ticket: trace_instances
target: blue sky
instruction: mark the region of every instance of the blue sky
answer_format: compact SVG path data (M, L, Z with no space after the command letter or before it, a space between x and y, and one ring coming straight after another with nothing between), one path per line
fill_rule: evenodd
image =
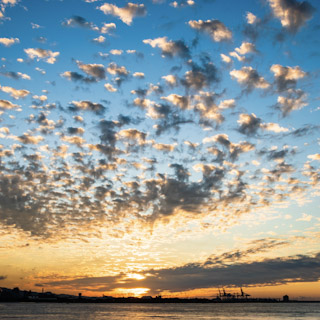
M0 277L2 286L45 287L55 291L118 294L163 293L177 295L184 291L191 295L212 295L218 287L245 285L261 295L258 288L267 287L276 295L284 287L297 296L295 285L302 282L309 297L317 297L310 288L320 277L311 267L319 260L319 69L319 3L315 1L279 0L251 1L212 1L208 0L117 2L91 1L35 1L1 0L0 73L0 133L1 143L0 236L4 245L1 249ZM247 265L248 269L284 268L278 279L270 277L223 280L220 264L226 265L235 274ZM203 279L209 274L221 279L205 285L202 279L197 285L192 279L182 287L177 276L176 291L170 279L193 266ZM286 278L286 267L291 261L296 269ZM42 251L41 267L34 262L39 255L39 246ZM166 277L166 281L152 281L158 274ZM63 261L64 271L60 270L58 261Z

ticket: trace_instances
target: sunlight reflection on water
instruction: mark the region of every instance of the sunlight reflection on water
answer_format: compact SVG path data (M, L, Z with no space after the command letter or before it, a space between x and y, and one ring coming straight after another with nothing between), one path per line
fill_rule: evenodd
M269 320L273 319L280 320L293 319L316 320L320 320L320 303L265 303L229 304L110 304L66 304L44 303L0 303L0 319L31 319L38 320L42 319L51 320L112 320L148 320L152 318L159 319L194 319L205 320L209 319L220 320L240 320L244 319L249 320Z

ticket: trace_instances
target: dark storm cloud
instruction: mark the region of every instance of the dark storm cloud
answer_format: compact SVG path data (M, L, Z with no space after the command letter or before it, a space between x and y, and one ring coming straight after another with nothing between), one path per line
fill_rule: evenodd
M179 291L190 290L200 288L209 288L223 286L236 286L266 284L279 284L291 282L318 281L320 277L320 271L317 267L320 261L320 253L313 257L305 256L271 259L267 259L260 262L245 263L241 263L225 266L206 267L204 264L196 263L186 265L181 267L156 270L149 270L151 276L146 279L139 282L139 285L151 288L154 290L160 290ZM271 271L276 270L276 272Z
M267 259L255 262L247 262L228 264L223 264L219 261L212 265L212 261L209 260L203 263L192 263L179 267L147 270L142 273L146 274L146 278L142 280L126 279L124 275L119 274L118 276L110 277L90 277L77 279L48 282L42 284L64 288L84 289L87 288L96 289L96 291L106 291L118 288L134 288L138 287L149 288L151 294L163 291L177 292L195 289L235 286L266 285L275 285L298 282L315 282L319 280L320 276L320 271L318 267L320 262L320 253L313 256L302 255L271 259ZM226 254L226 260L230 262L231 258ZM271 244L270 248L277 246ZM235 259L236 254L231 259Z

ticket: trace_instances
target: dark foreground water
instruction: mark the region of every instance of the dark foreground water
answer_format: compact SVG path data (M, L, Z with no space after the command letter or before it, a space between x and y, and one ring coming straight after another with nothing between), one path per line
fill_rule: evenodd
M261 320L265 319L280 320L289 319L320 320L320 303L257 303L235 304L112 304L71 304L49 303L0 303L0 320L4 319L61 320L126 320L177 319L186 320L193 319L206 320L210 319L221 320L244 320Z

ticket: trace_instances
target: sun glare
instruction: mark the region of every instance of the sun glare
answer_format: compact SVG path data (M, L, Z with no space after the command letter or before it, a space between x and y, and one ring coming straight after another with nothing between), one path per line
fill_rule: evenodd
M129 273L131 274L127 274L126 278L129 279L141 280L146 278L145 276L140 274L134 273Z

